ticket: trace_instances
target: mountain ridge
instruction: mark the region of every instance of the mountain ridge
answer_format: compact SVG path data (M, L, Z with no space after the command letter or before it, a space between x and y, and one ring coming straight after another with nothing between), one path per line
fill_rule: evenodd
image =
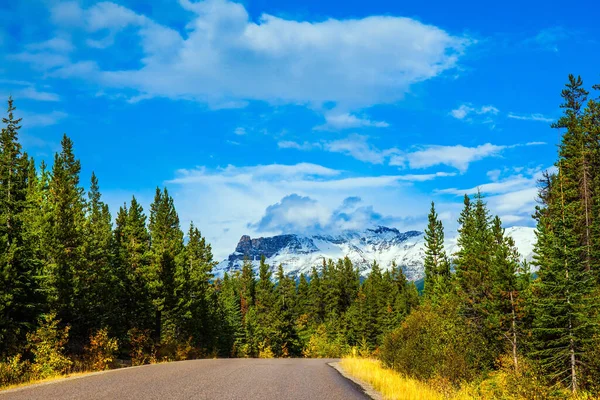
M424 278L424 233L419 231L402 232L397 229L384 226L376 226L360 230L350 230L335 234L326 234L304 235L291 233L266 237L252 238L248 235L243 235L237 245L235 251L217 265L214 275L221 276L226 272L240 270L244 259L248 258L256 269L263 254L267 262L273 269L281 263L286 274L297 276L310 273L313 266L321 266L324 260L348 257L364 276L369 272L372 261L377 261L384 270L388 269L394 261L403 268L408 280L415 281ZM506 228L505 233L514 239L522 259L531 260L535 241L534 228L521 226ZM445 248L449 256L458 250L457 235L445 238Z

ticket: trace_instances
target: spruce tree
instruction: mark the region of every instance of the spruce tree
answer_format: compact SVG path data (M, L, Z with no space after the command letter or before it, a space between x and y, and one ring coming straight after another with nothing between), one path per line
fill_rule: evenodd
M92 172L91 181L86 208L86 219L84 225L83 255L87 264L80 274L78 289L81 293L81 303L77 306L78 312L86 316L84 324L90 330L95 330L114 325L118 322L113 319L113 311L117 305L113 303L116 298L117 276L113 268L113 261L111 255L112 227L112 219L107 205L102 201L97 176Z
M450 264L444 249L444 232L442 222L438 218L434 203L432 201L430 212L428 216L428 225L425 230L424 241L425 239L425 256L424 260L425 280L425 296L435 302L439 296L444 294L447 290L450 278Z
M29 180L36 176L30 172L31 165L28 156L22 152L18 137L21 119L15 118L13 100L9 96L7 116L2 118L3 127L0 134L0 344L0 356L15 353L23 342L26 334L35 322L39 308L36 276L40 267L31 248L33 244L24 223L25 214L29 207L28 194Z
M173 200L166 188L162 191L157 187L154 200L151 206L148 228L151 240L150 282L149 286L153 297L153 303L155 307L155 335L157 339L169 341L178 338L178 324L181 318L181 314L177 306L177 292L181 283L177 278L178 270L181 266L179 257L183 250L183 233L180 228L178 215L175 209Z
M61 152L55 155L52 170L52 178L49 184L48 195L49 211L47 228L48 246L48 262L47 266L52 284L52 292L50 298L52 308L57 312L57 316L63 323L72 325L73 336L78 337L84 336L85 323L82 319L83 315L78 315L74 312L76 306L81 306L83 294L78 285L85 280L85 262L83 249L84 239L84 206L83 189L79 185L80 162L75 157L73 150L73 142L64 134L61 144Z
M558 171L555 176L547 176L540 191L541 205L537 208L535 216L538 222L535 264L539 267L539 279L534 288L534 331L536 342L535 356L539 358L547 373L557 382L566 381L573 392L577 391L582 383L582 361L584 350L597 330L595 310L598 306L598 299L594 292L594 276L591 258L593 250L589 237L593 232L593 215L585 214L594 200L588 202L587 173L585 144L585 137L588 133L581 130L581 108L587 96L580 78L575 78L571 75L562 95L565 114L553 127L565 130L559 149L559 158L556 164Z

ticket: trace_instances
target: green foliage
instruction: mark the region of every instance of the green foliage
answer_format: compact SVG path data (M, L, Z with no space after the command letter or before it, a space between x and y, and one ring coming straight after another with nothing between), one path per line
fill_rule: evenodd
M430 305L426 304L412 312L401 325L398 329L386 336L380 351L380 357L384 364L404 374L425 380L441 377L455 383L471 379L490 368L485 339L480 332L470 326L459 312L458 302L449 302L434 308Z
M533 287L533 320L534 348L532 356L539 360L545 371L557 385L566 382L574 394L587 382L582 362L594 335L598 330L598 309L600 302L597 292L597 255L595 245L600 239L596 226L600 217L597 209L600 178L597 167L599 160L597 128L587 129L597 110L594 102L584 111L588 93L584 88L582 80L571 75L562 93L564 114L553 127L565 130L559 149L559 158L556 164L557 175L545 175L540 192L540 205L536 208L537 236L535 264L539 267L538 278Z
M444 249L444 232L442 222L438 218L434 203L432 201L430 212L428 216L428 224L424 232L425 246L424 268L425 276L424 289L425 297L434 302L441 296L448 292L450 281L450 263Z
M31 378L31 374L30 370L31 366L28 361L23 361L21 354L9 357L6 361L0 363L0 387L16 384L29 381Z
M43 316L36 331L27 335L28 346L33 356L33 362L31 368L33 374L38 378L43 378L67 372L72 363L65 353L65 346L67 343L69 334L70 326L60 327L60 321L56 319L56 314L50 313Z

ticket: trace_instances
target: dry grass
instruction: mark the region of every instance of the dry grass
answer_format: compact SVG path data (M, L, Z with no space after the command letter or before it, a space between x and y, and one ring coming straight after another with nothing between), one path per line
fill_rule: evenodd
M401 375L394 371L383 367L378 360L358 358L343 358L340 364L346 373L352 376L368 383L386 399L391 400L444 400L448 399L461 400L473 399L473 397L461 392L448 395L436 390L426 383L410 378Z
M40 384L47 383L68 378L74 378L81 377L92 374L97 373L93 371L88 371L86 372L77 372L65 374L58 374L42 379L36 379L24 382L9 385L0 387L0 393L7 390L16 389L21 387Z

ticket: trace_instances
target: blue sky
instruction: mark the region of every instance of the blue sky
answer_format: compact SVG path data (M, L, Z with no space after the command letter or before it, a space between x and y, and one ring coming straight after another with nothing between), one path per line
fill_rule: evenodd
M217 259L231 252L242 233L254 236L291 232L335 231L383 223L403 230L423 228L430 201L435 200L448 230L454 230L463 195L480 189L507 226L534 224L530 217L535 205L536 178L554 162L559 133L548 126L560 115L560 91L569 73L580 74L589 85L600 82L599 6L593 1L578 2L576 10L549 1L461 2L434 1L426 2L354 1L264 1L124 1L118 2L27 0L0 4L0 97L13 96L23 120L22 141L26 150L38 160L50 162L64 132L74 139L85 183L94 170L113 212L134 193L147 206L157 185L166 185L174 196L184 229L192 219L213 244Z

